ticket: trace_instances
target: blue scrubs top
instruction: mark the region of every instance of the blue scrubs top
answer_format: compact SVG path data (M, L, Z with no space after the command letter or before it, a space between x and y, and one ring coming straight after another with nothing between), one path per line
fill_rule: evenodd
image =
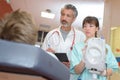
M71 59L70 63L71 61L70 67L70 71L73 75L72 74L72 79L70 80L92 80L92 75L87 69L83 69L85 70L80 74L76 74L74 70L74 67L78 64L79 64L83 56L82 53L82 49L84 48L85 44L84 42L79 42L81 43L78 43L74 46L72 51L71 54ZM118 66L117 60L115 58L111 50L110 46L106 44L107 52L106 58L107 68L111 68L113 71L118 70L119 67ZM97 75L98 80L107 80L107 78L105 76Z

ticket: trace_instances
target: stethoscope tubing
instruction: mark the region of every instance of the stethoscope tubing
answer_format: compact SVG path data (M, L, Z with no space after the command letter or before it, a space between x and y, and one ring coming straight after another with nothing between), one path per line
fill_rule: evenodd
M73 37L72 43L70 49L71 51L73 48L74 43L75 45L75 38L76 36L74 28L73 29L73 34L74 32ZM56 30L57 31L51 32L53 33L49 36L48 41L50 38L51 37L56 33L58 34L59 38L60 38L60 32ZM47 45L50 47L50 44ZM59 40L60 40L61 39L59 39ZM59 42L60 44L60 41Z

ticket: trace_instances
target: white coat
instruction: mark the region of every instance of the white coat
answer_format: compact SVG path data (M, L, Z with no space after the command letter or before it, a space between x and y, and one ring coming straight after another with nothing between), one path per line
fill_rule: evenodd
M42 45L42 49L46 50L46 49L50 47L50 48L54 49L56 53L66 53L68 54L67 55L70 60L70 54L67 53L71 53L69 52L71 51L71 47L73 47L73 42L74 44L81 41L84 41L86 37L85 36L83 32L78 30L74 28L72 28L70 32L68 34L65 40L63 38L60 31L60 27L58 28L57 28L49 32L46 36L44 41Z

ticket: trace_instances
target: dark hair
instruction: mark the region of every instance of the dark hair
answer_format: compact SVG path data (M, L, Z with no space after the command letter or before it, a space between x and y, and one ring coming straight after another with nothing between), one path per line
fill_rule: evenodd
M61 9L61 13L63 9L69 9L73 10L74 14L74 17L77 17L78 13L78 12L75 6L71 4L67 4L64 6L65 7Z
M82 24L82 28L84 28L84 24L86 23L95 24L96 28L97 26L99 30L99 23L98 18L97 18L93 16L86 16L88 17L84 17L86 18L84 19ZM97 32L95 32L95 37L97 37Z

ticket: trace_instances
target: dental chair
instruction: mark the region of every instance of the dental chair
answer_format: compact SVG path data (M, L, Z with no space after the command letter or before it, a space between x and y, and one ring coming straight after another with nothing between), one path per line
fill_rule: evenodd
M19 43L11 42L10 41L0 40L0 80L69 80L69 69L64 65L60 62L58 61L48 54L43 50L37 47L31 45Z

